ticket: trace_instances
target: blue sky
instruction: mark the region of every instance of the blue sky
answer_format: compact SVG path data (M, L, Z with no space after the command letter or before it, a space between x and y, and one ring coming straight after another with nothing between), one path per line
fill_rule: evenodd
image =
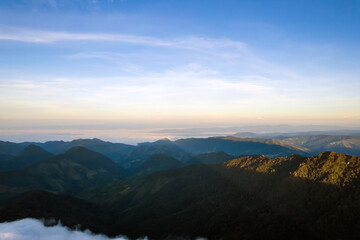
M24 0L23 1L0 1L0 118L2 129L7 130L24 126L31 128L41 125L74 126L78 124L116 124L121 127L195 127L199 126L218 127L264 124L333 125L348 127L360 127L360 1L150 1L114 0L110 1Z

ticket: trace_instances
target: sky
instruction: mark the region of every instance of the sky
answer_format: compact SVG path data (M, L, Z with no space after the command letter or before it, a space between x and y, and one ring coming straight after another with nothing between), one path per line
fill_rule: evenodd
M337 0L298 1L292 0L261 1L191 0L176 1L120 0L89 1L51 0L16 0L11 1L0 1L0 139L25 139L18 136L39 134L48 138L51 131L59 136L76 136L81 129L91 130L93 136L114 134L125 138L141 129L182 128L205 127L211 128L253 125L288 125L335 126L342 128L360 128L360 0L341 1Z

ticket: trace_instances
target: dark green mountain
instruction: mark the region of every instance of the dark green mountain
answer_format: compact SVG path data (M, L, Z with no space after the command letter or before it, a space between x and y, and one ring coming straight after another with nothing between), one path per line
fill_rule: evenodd
M154 154L163 154L176 159L183 162L187 161L193 157L193 155L181 149L177 146L171 144L167 144L163 145L160 142L155 144L141 144L129 153L127 157L123 159L123 161L118 163L122 166L127 169L133 169L141 165L143 162Z
M6 221L26 217L40 218L53 216L57 219L65 219L67 226L74 226L79 223L84 224L95 231L112 235L124 234L133 238L148 236L152 239L171 239L175 237L193 238L204 237L213 239L360 239L360 157L332 152L326 152L310 157L295 155L272 158L269 155L285 155L302 150L284 142L221 137L204 139L185 139L172 142L167 140L141 145L129 152L138 152L141 165L137 169L142 176L126 178L122 169L107 157L82 147L74 147L66 152L15 171L0 173L0 221ZM194 164L184 167L164 170L181 165L176 159L163 155L155 155L147 159L146 155L151 153L155 149L173 151L173 153L202 152L224 149L229 152L242 152L260 150L269 156L261 155L243 156L218 164ZM223 153L205 153L196 158L205 163L221 162L231 156ZM76 196L82 200L42 192L29 193L19 196L15 195L34 189L39 189ZM148 149L142 156L139 149ZM279 149L278 154L274 153L272 149ZM64 209L71 209L67 213Z
M227 154L236 156L245 155L264 154L268 156L286 156L296 154L308 155L307 149L298 147L280 140L270 139L254 139L246 138L224 137L213 137L209 138L191 138L172 141L164 139L151 143L141 143L127 155L119 164L125 168L130 169L134 169L153 154L164 154L184 162L194 161L193 163L203 162L201 159L194 159L195 155L206 153L219 152L223 152ZM224 162L217 157L225 157L223 156L218 156L212 160L205 160L206 156L202 156L204 163L209 162L215 163ZM206 157L209 159L210 156Z
M286 138L283 140L289 143L297 145L308 149L313 152L317 154L321 152L328 151L332 151L351 155L360 156L360 136L341 136L319 135L313 136L305 136Z
M160 172L140 177L132 178L87 192L83 197L107 207L119 216L113 227L119 231L132 237L147 235L151 238L162 239L172 236L205 237L213 239L357 239L360 235L360 199L359 166L360 158L334 153L324 153L314 157L306 158L296 155L288 157L270 158L262 155L238 158L218 165L192 165L187 167ZM343 183L333 179L346 179ZM345 163L346 167L340 167Z
M227 154L223 152L214 152L210 153L206 153L197 155L186 163L187 164L211 164L222 163L224 162L235 158L235 156Z
M3 161L11 159L13 156L14 158L14 155L6 154L0 154L0 162Z
M54 155L50 153L37 146L33 145L30 145L26 147L20 152L20 154L7 160L1 161L0 162L0 171L7 171L19 169L24 167L29 166L39 161L42 161L49 158Z
M62 193L77 193L82 191L87 188L111 182L111 181L123 178L125 175L123 169L106 157L98 153L89 150L83 147L73 147L65 153L57 155L49 159L35 163L34 165L15 171L0 173L0 180L1 192L16 193L34 189L39 189Z
M190 159L192 155L182 150L168 139L164 139L150 143L142 143L137 146L135 146L119 143L113 143L94 138L95 139L80 139L69 142L59 141L51 141L43 143L32 143L41 147L50 152L58 154L66 152L69 149L75 146L82 146L87 148L90 150L98 152L108 157L121 166L132 170L140 165L141 163L154 154L165 154L171 157L173 157L181 161L185 161ZM23 146L27 146L29 143L22 143Z
M163 154L155 154L146 160L135 170L134 175L143 175L165 170L178 168L183 166L185 165L181 162L171 157L169 157Z

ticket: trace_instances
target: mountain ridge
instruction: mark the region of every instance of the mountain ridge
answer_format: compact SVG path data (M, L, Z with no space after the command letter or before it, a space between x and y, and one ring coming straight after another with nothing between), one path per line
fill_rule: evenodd
M7 171L9 171L23 168L44 160L49 158L53 156L54 155L50 153L41 148L42 147L36 146L31 144L23 149L21 151L19 154L8 159L3 161L0 161L0 172Z
M73 216L78 222L97 223L97 214L101 215L98 220L108 219L111 223L99 226L98 231L113 236L124 233L133 239L145 235L155 239L164 239L174 236L193 238L201 236L211 239L295 239L345 239L357 239L357 233L360 229L355 223L360 222L360 209L357 204L360 200L360 157L346 155L333 152L325 152L315 156L305 157L299 155L271 158L264 155L242 156L218 164L195 164L179 168L164 170L128 178L113 178L96 186L84 175L80 175L86 183L76 186L70 185L69 189L74 191L65 191L61 188L48 188L48 190L70 194L84 201L84 205L93 204L106 210L105 212L85 207L87 212ZM39 194L26 198L20 197L20 203L9 199L0 208L2 222L15 217L18 211L21 217L34 216L38 218L45 216L47 211L40 211L36 200L38 195L45 202L57 195ZM77 146L51 159L64 164L64 156L71 157L83 156L83 152L98 155L83 147ZM66 200L62 205L63 197L59 194L57 206L76 206L78 201ZM66 166L73 170L79 170L75 163L81 164L86 158L72 161ZM63 216L56 210L56 206L48 205L56 217L67 219L73 215ZM90 161L86 161L91 169L98 167ZM99 154L102 160L95 163L111 160ZM0 183L4 185L4 174L0 174ZM23 175L24 169L17 171ZM49 159L35 165L41 165ZM95 219L85 220L90 216ZM62 174L56 177L61 179ZM18 186L24 186L23 182Z
M69 193L81 191L81 189L123 178L126 175L123 169L108 158L99 153L78 146L70 149L65 153L56 155L48 159L37 162L34 164L18 170L0 173L0 183L5 189L7 185L16 192L23 192L27 190L37 189L57 192L62 193Z

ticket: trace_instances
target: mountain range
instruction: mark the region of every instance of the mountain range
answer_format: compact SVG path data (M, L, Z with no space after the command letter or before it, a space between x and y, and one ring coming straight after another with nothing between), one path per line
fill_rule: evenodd
M263 155L238 157L218 164L193 164L185 166L178 160L162 155L154 155L142 164L136 176L123 175L123 171L107 157L81 147L74 147L68 151L19 170L0 173L0 180L2 192L0 204L0 221L9 221L26 217L43 218L51 218L62 221L66 226L88 228L93 231L113 236L124 234L133 238L147 236L152 239L171 239L175 237L205 237L211 239L357 239L360 229L360 209L357 205L360 201L360 157L330 152L325 152L313 157L304 157L299 155L271 158ZM13 189L12 196L4 195ZM166 166L163 168L153 169L157 166Z
M72 147L78 146L82 146L94 151L98 152L108 157L120 165L125 168L137 168L141 163L154 154L165 154L182 162L186 162L190 160L198 154L214 152L224 152L228 154L237 156L241 155L264 154L270 156L285 156L293 154L299 154L308 155L307 148L298 147L294 145L280 140L247 138L223 137L211 137L209 138L197 138L181 139L174 141L168 139L164 139L149 143L140 143L136 146L119 143L114 143L103 141L99 139L80 139L69 142L59 141L52 141L43 143L27 142L18 144L14 143L0 141L0 154L7 156L8 159L20 153L23 148L30 145L36 145L53 154L64 153Z
M0 222L9 221L29 217L34 218L56 219L45 222L54 225L58 219L66 226L73 228L86 229L112 237L124 234L132 238L147 236L151 239L193 239L200 237L211 239L358 239L360 235L360 157L328 151L312 155L309 147L297 147L298 138L292 140L240 138L230 137L192 138L173 141L165 139L150 143L144 143L134 146L107 142L96 139L77 140L70 142L50 142L41 144L0 142L1 153L10 157L0 161L0 165L4 168L0 174ZM81 142L90 147L75 145ZM321 138L313 136L313 143ZM333 141L337 141L340 136L333 136Z
M8 197L30 190L37 189L67 194L75 193L87 188L111 182L125 177L125 173L123 169L108 158L99 153L87 149L79 146L70 149L63 154L59 154L42 161L39 161L27 167L16 170L0 173L0 192L1 196Z

